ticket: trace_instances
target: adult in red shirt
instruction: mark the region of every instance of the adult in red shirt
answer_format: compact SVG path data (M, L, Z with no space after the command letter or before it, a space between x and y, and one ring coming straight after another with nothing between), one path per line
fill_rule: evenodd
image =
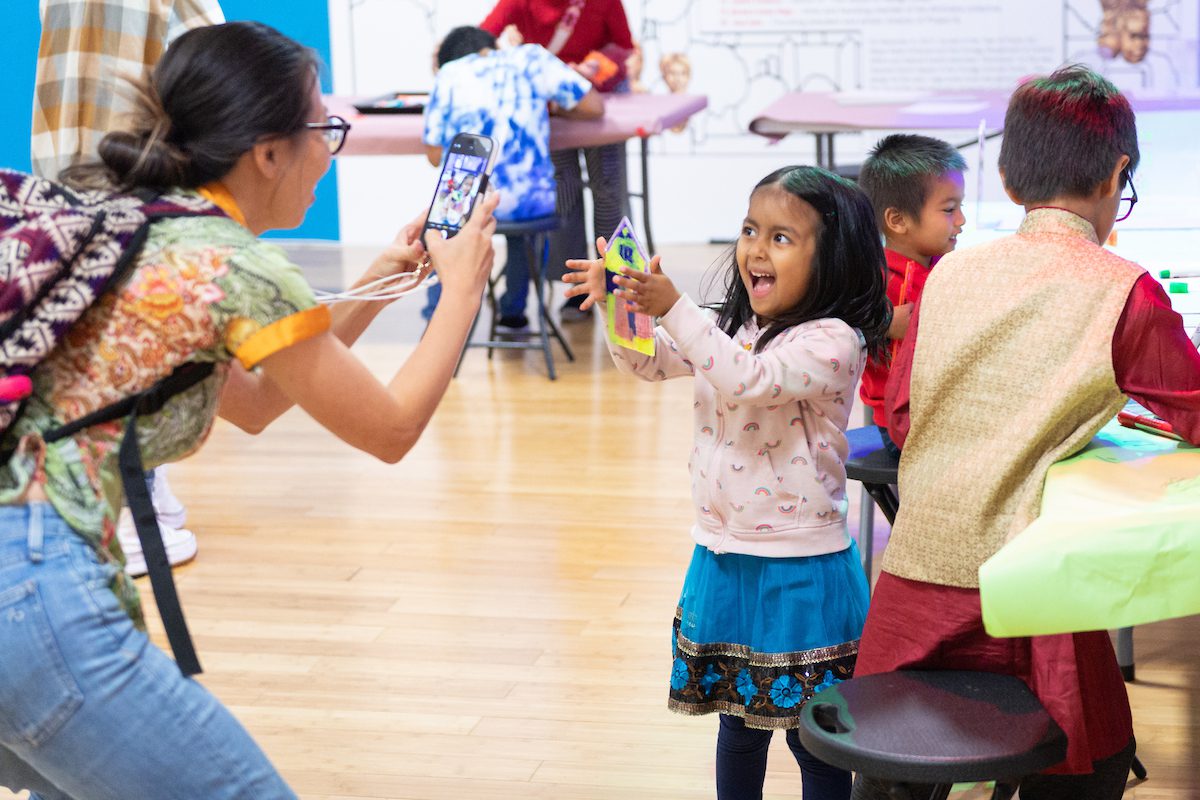
M590 52L610 48L606 53L622 64L634 46L625 12L620 0L499 0L480 26L498 38L506 27L515 26L526 43L540 44L569 64L578 65ZM566 260L588 258L590 249L584 218L583 183L580 165L580 148L552 152L557 188L557 212L562 221L561 228L551 237L551 263L561 269ZM622 219L630 214L624 142L582 149L593 199L593 231L596 236L610 236ZM579 308L580 297L569 300L562 310L563 321L586 320L590 315Z

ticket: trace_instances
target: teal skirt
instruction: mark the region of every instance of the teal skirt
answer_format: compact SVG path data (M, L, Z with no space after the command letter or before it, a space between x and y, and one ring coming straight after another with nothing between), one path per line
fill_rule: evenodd
M717 712L741 716L749 727L765 729L797 728L802 704L823 688L851 677L869 601L869 590L854 543L843 551L818 556L787 558L767 558L729 553L717 554L697 544L684 584L674 624L669 706L673 711L693 715Z

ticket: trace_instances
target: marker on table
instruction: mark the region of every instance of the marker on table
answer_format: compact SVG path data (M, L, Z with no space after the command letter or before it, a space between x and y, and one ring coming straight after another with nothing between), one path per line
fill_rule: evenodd
M1176 270L1164 269L1159 272L1160 279L1183 278L1200 278L1200 270Z

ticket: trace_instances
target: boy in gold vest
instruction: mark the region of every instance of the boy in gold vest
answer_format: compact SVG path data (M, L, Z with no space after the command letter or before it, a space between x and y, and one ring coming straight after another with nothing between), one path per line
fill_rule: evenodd
M1134 749L1128 696L1106 631L995 640L983 631L978 588L978 566L1038 516L1044 480L1050 465L1082 448L1123 405L1126 393L1167 420L1189 441L1200 444L1200 357L1161 288L1143 269L1099 246L1137 201L1131 181L1139 160L1135 120L1129 103L1110 82L1083 67L1069 67L1019 86L1009 103L999 164L1006 191L1028 213L1014 236L946 255L929 277L892 370L885 398L890 433L903 450L899 476L901 504L860 644L856 675L903 669L967 669L1012 674L1025 681L1068 736L1067 759L1046 772L1023 780L1021 798L1121 799ZM889 796L875 781L860 781L855 800Z

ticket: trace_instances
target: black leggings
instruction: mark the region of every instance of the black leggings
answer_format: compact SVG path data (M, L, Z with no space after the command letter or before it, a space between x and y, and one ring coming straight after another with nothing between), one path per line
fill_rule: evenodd
M748 728L741 717L721 714L716 753L716 783L718 800L761 800L767 765L768 750L773 731ZM801 769L803 800L846 800L850 797L851 777L850 772L830 766L811 755L802 745L796 729L788 729L786 733L786 741Z
M1135 749L1135 743L1132 738L1126 748L1113 756L1094 762L1094 772L1083 775L1034 775L1020 781L1020 797L1024 800L1122 800ZM909 798L923 800L930 797L933 787L922 785L900 785L860 776L854 785L853 800L891 800L895 798Z

